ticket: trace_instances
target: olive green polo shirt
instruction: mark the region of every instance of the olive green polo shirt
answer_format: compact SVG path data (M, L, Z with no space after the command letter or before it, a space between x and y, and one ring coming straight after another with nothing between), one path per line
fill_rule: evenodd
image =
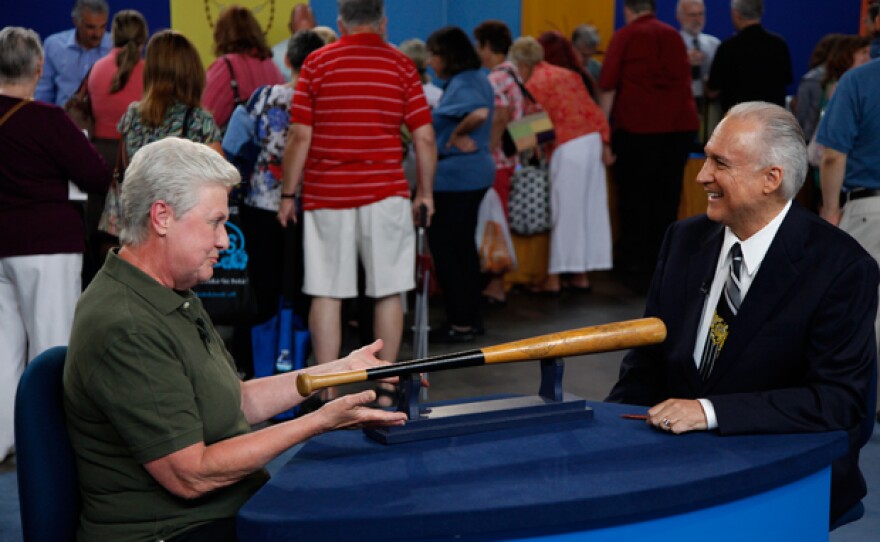
M70 437L75 451L83 504L78 534L78 541L160 540L211 520L235 516L239 508L269 477L263 469L236 483L194 500L179 499L159 485L141 465L197 443L210 444L251 431L241 408L240 383L233 361L194 292L179 292L163 286L113 252L77 304L64 373L64 403Z

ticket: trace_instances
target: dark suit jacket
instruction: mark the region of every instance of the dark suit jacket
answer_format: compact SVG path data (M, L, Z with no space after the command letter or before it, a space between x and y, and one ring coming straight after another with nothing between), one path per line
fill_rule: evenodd
M651 406L669 398L708 398L714 405L720 434L813 432L840 429L850 432L850 453L832 466L832 521L866 495L865 482L858 468L858 427L864 416L873 416L866 405L876 360L874 318L877 310L879 274L877 264L851 237L794 203L771 245L730 329L728 338L708 381L701 381L692 355L705 299L713 278L723 238L723 226L702 215L673 224L667 231L647 301L646 316L661 317L668 329L667 340L660 345L633 350L623 359L619 380L606 400Z

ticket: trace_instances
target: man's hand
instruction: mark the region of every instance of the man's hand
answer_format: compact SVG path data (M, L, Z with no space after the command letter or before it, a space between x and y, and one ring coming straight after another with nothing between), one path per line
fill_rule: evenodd
M297 223L295 199L293 198L282 198L280 201L278 215L277 213L277 218L282 227L286 227L289 222Z
M841 213L839 205L838 206L826 205L822 205L820 209L820 217L824 219L834 226L839 226L840 221L841 217Z
M678 434L696 430L707 430L708 424L702 406L698 400L669 399L649 409L647 423L658 429Z
M425 196L417 192L412 204L413 220L417 226L429 227L431 219L434 213L434 202L432 196ZM426 209L425 223L421 224L422 217L421 216L421 206L424 205Z
M688 52L689 61L692 66L701 66L702 63L705 57L705 53L699 50L694 49L690 49Z

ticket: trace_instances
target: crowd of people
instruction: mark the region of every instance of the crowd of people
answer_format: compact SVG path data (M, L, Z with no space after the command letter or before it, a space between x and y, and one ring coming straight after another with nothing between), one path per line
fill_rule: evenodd
M704 33L704 0L678 0L679 31L654 16L654 0L623 0L626 25L613 34L599 63L600 34L591 25L515 38L504 21L488 20L469 31L452 25L396 47L386 42L386 19L382 0L339 0L338 34L318 23L305 3L290 12L290 39L270 47L252 11L233 5L220 12L213 33L215 59L206 69L189 37L171 29L149 34L147 20L134 9L111 13L105 0L77 0L72 13L75 28L45 38L19 26L0 29L0 229L11 233L0 244L0 459L14 452L12 414L16 383L28 361L50 346L69 344L64 396L84 497L80 539L106 539L134 533L171 540L227 538L236 509L265 481L264 464L296 442L337 427L405 423L402 414L368 408L394 404L390 385L337 399L338 390L324 389L311 414L252 433L248 427L302 402L290 374L242 382L239 372L251 373L250 326L270 318L291 288L286 237L297 231L303 277L292 289L310 298L309 321L317 373L371 367L397 360L404 327L405 294L414 288L415 224L424 218L446 320L432 325L431 342L468 342L485 332L483 310L504 307L511 286L542 296L591 291L590 272L613 269L645 286L656 269L646 312L666 319L671 335L665 346L632 353L609 399L651 406L648 423L667 432L716 429L723 433L847 429L858 424L878 334L872 329L835 327L836 310L875 320L880 239L873 225L880 182L876 164L880 111L873 102L880 39L831 34L819 42L788 113L785 89L794 79L786 40L762 27L763 0L732 0L733 37L723 41ZM782 359L727 369L733 356L752 359L738 303L759 322L761 302L775 288L757 268L783 265L779 237L793 245L807 232L837 252L801 256L822 274L802 279L792 291L831 292L831 305L789 299L791 346L768 349ZM512 179L530 163L544 169L549 179L550 230L511 238L520 268L483 273L475 235L484 198L498 197L506 215ZM257 308L254 318L234 330L230 355L191 288L207 279L229 241L225 229L231 188L241 184L236 194ZM707 162L697 179L709 195L708 218L675 226L687 156L706 141ZM344 300L368 297L375 342L341 359ZM245 176L224 158L224 134L234 132L239 105L255 128L260 150ZM537 112L549 117L555 137L517 154L503 148L507 128ZM832 520L864 492L855 450L836 465ZM115 237L98 226L122 155L122 226ZM89 91L95 132L82 132L62 109L83 83ZM852 235L857 244L791 202L809 176L822 197L813 203L827 221ZM723 277L736 258L747 274L732 295ZM608 186L617 187L619 239L613 246ZM118 517L106 495L128 495L127 517ZM737 338L722 357L716 323ZM880 6L872 5L868 17L880 34ZM848 364L853 372L842 379L830 363ZM802 410L801 418L784 417L780 405ZM796 390L777 402L770 390ZM772 295L785 295L783 276ZM814 169L807 174L807 145ZM686 280L674 277L687 264Z

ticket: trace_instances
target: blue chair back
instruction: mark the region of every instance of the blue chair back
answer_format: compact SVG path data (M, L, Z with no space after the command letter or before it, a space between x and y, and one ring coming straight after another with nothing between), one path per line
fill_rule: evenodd
M23 537L25 542L74 541L79 518L80 499L74 454L67 431L64 415L62 377L67 347L54 347L42 353L28 364L19 383L15 404L15 428L17 472Z

